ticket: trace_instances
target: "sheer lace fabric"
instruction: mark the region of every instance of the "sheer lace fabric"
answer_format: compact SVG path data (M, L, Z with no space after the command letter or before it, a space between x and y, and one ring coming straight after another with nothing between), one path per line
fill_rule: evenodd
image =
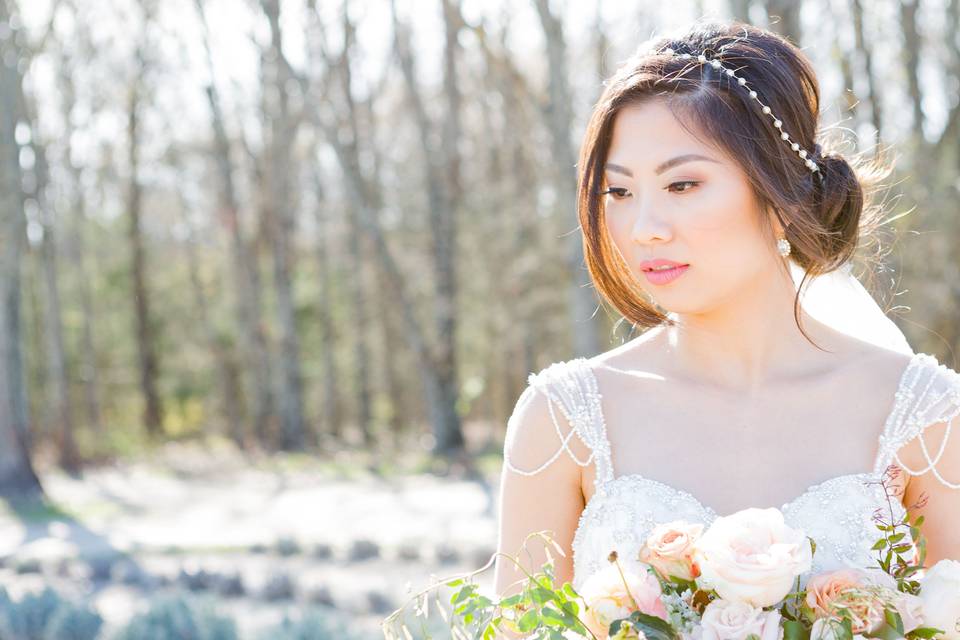
M818 542L813 565L813 573L848 566L873 566L875 555L870 549L878 534L873 518L878 509L899 519L906 511L897 498L888 500L879 481L884 469L895 460L909 475L932 473L942 484L960 490L959 478L947 478L937 466L951 435L954 420L960 413L960 374L939 363L931 354L915 353L901 376L891 411L879 436L878 454L871 472L838 476L815 485L780 507L788 525L802 530ZM591 365L585 357L555 363L528 377L528 385L518 401L518 407L540 392L546 396L560 445L554 455L534 470L519 469L509 461L505 447L504 466L513 472L529 476L540 472L565 452L580 466L595 463L595 492L583 510L573 539L574 587L579 589L586 578L603 566L610 551L616 549L621 561L636 568L638 550L655 524L680 519L709 524L720 515L689 493L637 473L614 477L609 443L601 407L601 398ZM918 436L927 462L926 468L912 469L902 463L897 451ZM940 447L930 451L923 438L923 431L931 425L945 423L947 427ZM585 460L578 459L569 446L571 436L576 435L591 452ZM568 426L562 426L556 412L562 414Z

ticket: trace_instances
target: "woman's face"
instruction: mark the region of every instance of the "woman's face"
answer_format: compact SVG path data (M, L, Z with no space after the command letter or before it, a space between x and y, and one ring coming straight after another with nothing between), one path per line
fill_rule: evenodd
M774 242L763 235L758 206L742 168L719 151L699 140L684 128L662 101L655 101L623 108L615 118L605 174L605 220L609 235L642 287L662 308L678 313L700 313L718 306L759 279L776 273L776 260L780 260ZM686 265L674 278L647 274L642 262L663 259ZM783 228L773 219L774 230L780 238Z

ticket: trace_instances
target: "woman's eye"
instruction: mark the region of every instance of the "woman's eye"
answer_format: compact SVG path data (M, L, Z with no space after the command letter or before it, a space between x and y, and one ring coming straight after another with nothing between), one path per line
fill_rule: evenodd
M627 188L617 187L611 187L604 191L600 191L600 195L610 194L614 196L614 199L620 199L625 196L627 192Z
M700 183L696 181L679 181L671 184L668 188L672 193L684 193L690 190L690 188L685 188L681 190L673 190L674 187L678 185L696 185Z

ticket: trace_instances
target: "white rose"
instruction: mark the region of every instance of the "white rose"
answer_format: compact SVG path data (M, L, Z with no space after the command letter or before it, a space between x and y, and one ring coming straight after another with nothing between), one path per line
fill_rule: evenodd
M904 626L904 633L908 633L921 626L927 626L923 600L918 596L907 593L898 592L895 597L894 603L897 610L900 615Z
M960 561L944 559L938 562L928 570L921 582L920 598L923 602L925 625L945 630L945 635L938 636L938 640L960 640Z
M782 640L783 631L780 625L780 613L776 611L765 611L761 608L752 606L746 602L717 599L708 604L702 616L702 640L745 640L750 634L755 634L762 640Z
M774 605L790 592L796 577L810 570L812 563L812 550L804 532L786 526L781 512L775 508L748 508L728 516L717 518L695 545L694 556L702 574L698 581L704 587L715 589L722 599L745 602L759 608Z

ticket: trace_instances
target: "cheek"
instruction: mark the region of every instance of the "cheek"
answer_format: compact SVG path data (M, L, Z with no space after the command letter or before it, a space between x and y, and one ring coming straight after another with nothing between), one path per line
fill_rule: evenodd
M630 223L625 216L618 216L614 213L607 211L604 215L604 223L609 237L626 259L629 259L630 253L631 236L630 235L631 227Z

